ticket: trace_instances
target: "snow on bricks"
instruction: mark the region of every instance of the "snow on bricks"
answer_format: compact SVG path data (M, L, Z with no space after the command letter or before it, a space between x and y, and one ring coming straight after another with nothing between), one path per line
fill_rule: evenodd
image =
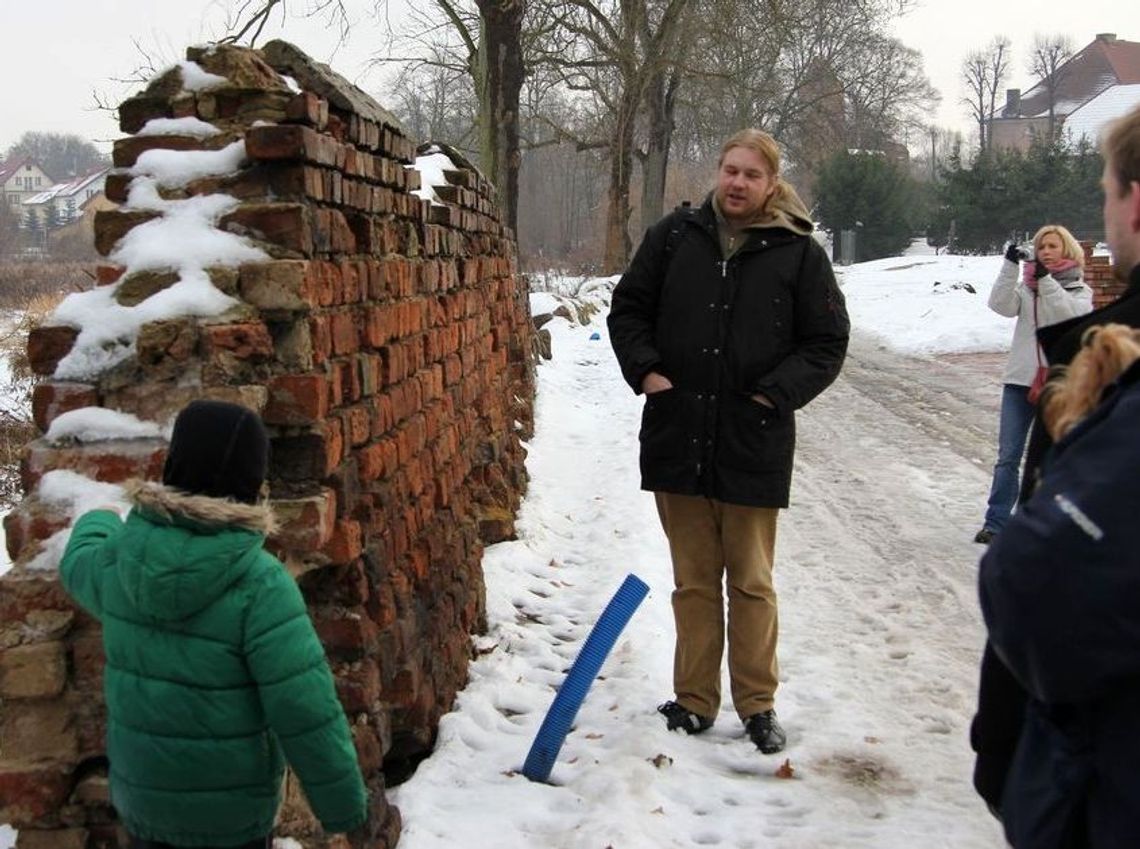
M67 849L119 843L107 789L101 685L103 660L99 626L64 598L54 571L74 517L99 504L128 505L120 484L132 477L160 478L172 416L193 398L211 398L244 404L262 415L272 438L268 493L283 528L267 543L297 578L330 660L373 800L366 847L388 849L396 844L401 818L385 799L385 762L424 753L467 675L471 634L486 627L481 555L485 544L509 538L526 480L522 443L534 417L533 329L512 235L499 220L492 186L455 151L445 148L449 167L416 170L417 147L389 113L343 78L281 41L257 50L227 46L197 49L119 108L125 137L117 143L106 193L124 206L97 216L95 242L102 256L92 290L71 296L28 340L29 360L43 380L34 392L33 415L42 436L25 448L21 470L25 499L4 520L14 568L0 582L0 818L20 828L22 849ZM342 844L322 834L293 781L288 781L278 834L321 849ZM211 76L205 88L183 78L192 62Z

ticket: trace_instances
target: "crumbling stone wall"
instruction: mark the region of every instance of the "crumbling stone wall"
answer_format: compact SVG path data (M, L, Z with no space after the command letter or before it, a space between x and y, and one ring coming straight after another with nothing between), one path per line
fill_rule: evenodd
M237 401L261 412L272 437L271 498L285 529L269 545L295 572L332 665L374 804L368 846L391 847L399 836L399 815L385 800L385 770L429 750L439 718L465 681L472 633L484 628L483 543L509 538L525 481L523 439L533 426L533 332L512 236L499 221L491 186L455 152L440 206L416 197L415 145L387 112L344 79L280 41L257 51L231 47L191 49L187 58L226 83L189 91L177 66L120 107L121 128L130 135L116 143L107 196L126 202L132 164L147 150L214 150L244 139L247 160L237 173L192 181L169 197L225 193L242 201L216 225L249 238L270 256L267 261L208 269L212 285L237 298L238 306L217 317L164 319L141 327L133 357L83 381L52 379L56 366L76 342L75 327L41 326L29 338L29 359L45 380L34 391L34 418L42 432L63 412L99 405L163 424L193 397ZM0 820L19 828L19 849L80 849L121 844L107 790L100 628L65 598L44 544L69 523L60 505L38 497L37 483L50 470L69 469L103 482L160 477L166 442L155 438L51 445L41 438L26 448L22 470L26 499L4 522L14 566L0 581ZM108 261L97 267L97 284L113 287L119 304L138 303L175 283L178 274L152 271L124 276L124 267ZM292 783L277 831L313 847L328 844ZM130 208L99 214L96 245L105 257L126 233L158 214ZM223 131L206 138L138 132L154 119L197 117Z

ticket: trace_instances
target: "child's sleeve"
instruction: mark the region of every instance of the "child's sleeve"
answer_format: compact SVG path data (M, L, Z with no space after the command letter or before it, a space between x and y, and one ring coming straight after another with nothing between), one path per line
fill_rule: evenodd
M59 564L60 579L64 588L80 606L97 618L102 618L102 585L104 572L114 566L110 543L122 530L123 522L115 511L98 509L86 513L75 522L67 546Z
M338 833L352 831L365 823L367 808L367 795L345 713L336 695L333 678L322 647L309 618L302 596L293 578L276 562L253 596L247 616L245 636L246 661L257 684L267 719L283 748L286 758L301 782L310 805L327 833Z

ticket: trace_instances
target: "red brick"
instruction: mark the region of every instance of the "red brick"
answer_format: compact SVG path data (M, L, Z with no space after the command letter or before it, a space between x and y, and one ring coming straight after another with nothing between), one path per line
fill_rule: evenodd
M357 316L354 312L346 310L330 315L332 351L334 355L340 356L357 352L360 345L359 322Z
M361 481L366 483L377 479L382 475L384 470L383 450L381 443L372 443L362 448L356 455L358 463L358 471Z
M335 363L335 369L339 375L344 403L352 404L360 400L362 393L361 377L357 356Z
M369 660L360 660L349 664L337 664L334 668L337 693L345 712L350 715L370 712L376 709L382 692L380 674L377 665Z
M251 322L219 325L208 325L201 329L205 355L212 357L222 353L244 360L264 360L273 356L273 342L266 326L260 322Z
M311 211L306 205L294 203L265 203L261 204L244 204L221 218L218 225L219 229L253 237L308 256L312 254L314 247L314 230Z
M328 543L322 549L332 562L342 564L349 563L361 556L363 549L362 532L360 523L354 520L346 519L341 519L336 522L332 536Z
M304 91L294 96L286 106L286 117L288 121L305 124L319 130L323 129L327 123L329 114L327 101L308 91Z
M342 302L343 287L341 282L340 269L336 264L325 261L310 262L308 271L309 287L314 294L317 304L323 307L338 305Z
M374 654L377 644L378 630L374 622L364 616L349 616L341 618L330 619L314 618L314 626L321 643L332 656L344 660L356 659L366 654Z
M371 433L370 412L363 404L349 408L346 412L347 416L347 427L348 431L346 435L349 443L355 447L367 442Z
M331 322L327 315L311 316L309 321L314 363L320 365L327 361L332 352Z
M262 415L266 423L278 425L306 425L321 422L327 417L329 408L329 389L327 379L318 373L298 375L283 375L271 379L268 385L269 401Z
M338 417L327 419L322 426L325 444L325 460L326 476L338 467L344 458L344 431L342 421Z
M318 304L318 293L315 286L311 268L316 263L299 260L281 260L270 262L252 263L241 266L239 272L239 292L245 302L260 309L269 311L282 310L294 312L306 312Z
M250 127L246 132L245 139L246 150L251 159L260 160L304 160L318 163L320 156L320 135L308 127L284 125Z
M33 329L28 333L27 351L30 367L35 374L47 376L53 374L58 364L71 350L78 335L78 329L59 325L49 326L42 325Z
M95 268L95 279L96 285L101 286L111 285L119 280L125 271L125 266L113 263L105 262L99 262Z
M201 139L189 136L163 135L135 136L117 139L113 144L112 159L115 168L128 168L134 165L141 154L149 150L156 149L180 151L216 150L229 139L225 137L213 137L209 139Z
M160 440L138 439L134 440L115 440L74 445L52 446L39 439L25 447L21 457L20 476L25 492L29 492L46 472L61 469L68 469L102 482L117 483L136 477L154 480L160 478L166 453L166 444Z
M71 790L72 780L70 768L21 768L12 766L7 768L0 768L0 821L7 823L17 829L34 828L42 820L56 813L65 802Z
M29 544L46 540L59 531L69 526L71 522L68 517L57 512L34 500L23 502L5 516L3 520L6 548L10 558L13 562L21 555Z
M324 487L320 494L303 498L291 499L276 499L271 503L280 521L280 528L271 541L273 545L287 551L305 553L317 551L325 547L332 538L335 525L336 497L333 490Z
M32 394L32 406L33 420L41 432L45 432L56 417L63 413L85 407L98 405L98 396L94 386L89 384L45 381L35 385Z

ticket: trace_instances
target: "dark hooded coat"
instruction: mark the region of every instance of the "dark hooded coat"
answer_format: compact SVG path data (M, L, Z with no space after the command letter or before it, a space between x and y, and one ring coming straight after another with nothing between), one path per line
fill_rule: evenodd
M642 488L651 491L704 496L739 505L779 508L788 504L795 440L795 413L836 379L844 359L850 329L843 299L823 248L809 235L812 227L802 207L779 210L771 219L745 229L745 242L727 258L721 248L712 194L699 209L675 211L650 228L614 292L608 322L611 340L624 377L636 393L650 370L663 374L674 388L647 396L640 431ZM752 399L762 393L775 405L771 409Z

